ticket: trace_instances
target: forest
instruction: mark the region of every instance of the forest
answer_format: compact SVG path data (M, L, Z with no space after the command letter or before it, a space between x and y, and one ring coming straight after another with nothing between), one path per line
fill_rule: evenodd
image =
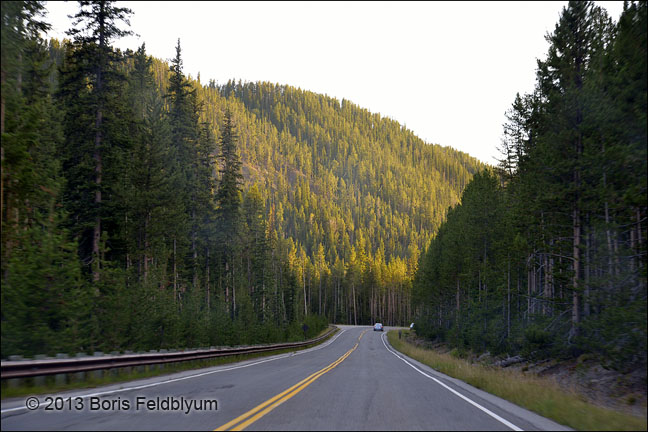
M422 254L474 175L486 167L465 153L423 141L397 122L344 101L285 85L231 81L220 84L184 74L181 40L171 61L149 56L143 43L136 51L115 49L114 42L134 31L128 23L133 12L110 1L81 1L64 40L44 38L49 26L43 1L2 1L2 71L1 118L2 148L1 216L2 234L2 356L231 345L305 339L319 333L329 323L371 324L408 324L414 315L412 283Z
M623 372L646 369L646 360L647 124L647 2L626 2L620 19L615 24L603 9L591 2L569 2L552 32L546 36L549 46L546 59L538 61L534 91L515 98L504 123L500 165L476 173L424 252L412 285L417 333L435 341L443 341L462 351L520 354L529 359L574 358L583 355L595 356L606 366Z

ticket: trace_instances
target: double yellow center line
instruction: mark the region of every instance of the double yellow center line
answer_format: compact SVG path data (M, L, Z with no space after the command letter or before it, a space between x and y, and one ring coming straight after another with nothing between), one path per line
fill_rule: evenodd
M217 431L223 431L227 430L238 431L242 430L300 392L320 377L334 368L347 358L358 346L360 340L367 330L365 330L360 335L356 344L348 351L334 362L277 395L269 399L256 407L227 423L214 430Z

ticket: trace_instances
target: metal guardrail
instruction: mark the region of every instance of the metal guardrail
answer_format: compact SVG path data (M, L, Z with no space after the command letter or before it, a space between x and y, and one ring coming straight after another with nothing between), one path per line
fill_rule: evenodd
M20 378L91 371L97 370L180 362L245 354L249 354L287 349L298 348L317 343L331 336L338 329L334 327L323 335L307 341L256 346L213 349L201 349L188 351L157 353L131 354L73 358L57 358L36 360L0 361L0 379Z

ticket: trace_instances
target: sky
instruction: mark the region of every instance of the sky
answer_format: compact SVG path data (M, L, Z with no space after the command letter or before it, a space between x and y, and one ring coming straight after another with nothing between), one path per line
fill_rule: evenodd
M113 44L122 49L136 49L145 41L148 54L164 60L173 59L178 38L181 43L185 74L200 78L204 85L211 79L222 85L230 79L253 82L264 81L292 86L352 102L360 107L398 121L426 142L455 148L490 164L497 164L505 114L517 94L532 92L537 60L546 58L548 46L544 35L553 31L566 2L288 2L184 2L120 1L117 6L132 8L131 29L138 35L120 39ZM78 11L77 2L48 2L46 19L53 27L47 36L63 39L72 22L67 16ZM595 3L606 9L616 22L623 9L623 2L601 1Z

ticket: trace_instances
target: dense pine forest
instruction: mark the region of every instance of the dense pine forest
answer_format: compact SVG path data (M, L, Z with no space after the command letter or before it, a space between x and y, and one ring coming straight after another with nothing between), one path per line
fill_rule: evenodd
M625 372L646 367L647 130L647 2L627 2L618 23L613 23L604 10L590 2L569 2L554 29L547 37L549 48L546 59L538 61L534 92L516 97L507 115L501 148L502 158L500 166L476 174L463 192L460 203L452 208L423 255L413 285L417 333L433 340L447 342L461 351L520 354L530 359L570 357L585 354L598 358L604 365Z
M140 350L257 343L310 338L331 322L405 324L412 320L412 282L420 256L471 179L484 165L463 152L425 143L400 124L350 103L296 88L265 83L230 82L220 85L184 75L181 40L171 61L152 58L143 45L134 52L114 49L113 42L130 33L130 10L108 1L81 2L64 41L44 39L48 19L42 1L2 2L2 92L1 101L2 163L2 355L105 350Z

